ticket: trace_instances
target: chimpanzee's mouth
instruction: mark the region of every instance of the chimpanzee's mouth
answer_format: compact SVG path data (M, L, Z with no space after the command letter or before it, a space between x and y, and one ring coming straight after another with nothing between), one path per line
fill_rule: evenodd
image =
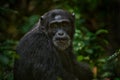
M66 45L68 41L66 40L57 40L56 42L59 46L62 45Z
M69 39L67 38L56 38L55 41L60 45L61 44L62 45L63 44L64 45L68 43L69 41Z
M59 37L54 39L57 41L67 41L70 40L66 37L64 37L62 38Z
M58 49L63 50L64 50L70 46L70 44L71 40L68 38L55 38L53 41L54 44Z

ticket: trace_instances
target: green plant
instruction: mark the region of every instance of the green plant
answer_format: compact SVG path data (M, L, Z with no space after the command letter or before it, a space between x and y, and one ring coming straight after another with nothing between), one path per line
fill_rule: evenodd
M14 59L18 57L15 52L15 46L17 43L17 41L11 40L6 40L0 43L0 54L1 52L0 57L0 80L13 80L13 73L12 68L13 70Z

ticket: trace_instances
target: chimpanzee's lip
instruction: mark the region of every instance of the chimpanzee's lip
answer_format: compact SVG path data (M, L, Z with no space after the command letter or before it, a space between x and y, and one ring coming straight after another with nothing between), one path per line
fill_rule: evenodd
M63 37L65 38L61 37L63 38L57 37L55 38L53 38L53 43L58 49L63 50L64 50L70 46L70 43L71 41L69 37Z
M61 43L65 43L69 40L57 40L57 42Z
M58 43L63 44L68 44L66 43L70 40L66 39L56 39L55 41Z
M63 45L68 44L69 40L70 39L58 39L60 40L55 40L56 43L60 45Z
M60 46L61 45L65 45L69 42L68 41L60 40L55 42Z
M56 41L68 41L68 38L66 37L62 37L64 38L55 38Z

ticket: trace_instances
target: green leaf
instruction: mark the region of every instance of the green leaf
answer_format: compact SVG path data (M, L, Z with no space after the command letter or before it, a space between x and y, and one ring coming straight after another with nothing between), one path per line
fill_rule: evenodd
M77 57L77 61L81 61L85 58L81 55L80 55Z
M35 24L35 22L36 24L39 18L39 16L37 15L33 15L31 16L30 16L22 27L21 29L23 33L29 32L27 31L30 30Z
M9 60L6 56L0 55L0 63L6 65L8 65L9 61Z
M98 30L95 34L97 35L105 33L106 35L108 32L108 30L102 29Z

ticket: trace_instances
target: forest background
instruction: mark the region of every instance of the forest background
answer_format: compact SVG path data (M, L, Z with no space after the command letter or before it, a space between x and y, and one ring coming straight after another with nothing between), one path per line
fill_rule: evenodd
M43 15L46 12L52 9L64 9L70 12L74 12L76 17L76 31L74 41L74 52L77 57L78 62L83 61L89 64L94 74L94 79L97 80L120 80L120 0L1 0L0 3L0 80L14 80L13 77L13 69L14 59L18 57L15 51L16 46L18 43L21 37L31 29L38 20L42 14Z

